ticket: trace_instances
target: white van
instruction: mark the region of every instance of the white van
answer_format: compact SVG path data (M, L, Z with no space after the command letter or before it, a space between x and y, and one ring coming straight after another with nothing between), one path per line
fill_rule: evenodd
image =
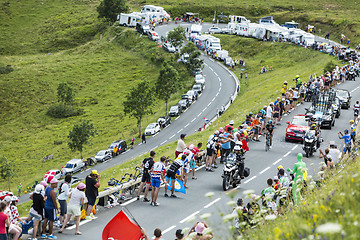
M118 14L119 25L124 26L131 27L135 27L137 23L140 23L142 19L142 17L136 13L130 13L128 14L122 13L121 12L119 16Z
M83 159L73 159L69 161L68 161L64 168L62 170L63 175L66 175L68 173L72 174L82 170L85 165L85 163L81 160Z
M220 50L216 52L217 58L217 60L223 61L227 56L228 58L228 51L226 50Z
M198 24L192 24L190 28L190 38L194 38L198 36L199 35L201 35L202 30L202 26Z
M161 7L153 5L146 5L142 8L141 13L151 13L155 18L162 19L162 18L169 19L171 18L169 14L165 11L163 7Z
M206 47L207 49L211 49L216 51L221 50L220 39L215 37L210 37L212 38L207 38L206 43Z

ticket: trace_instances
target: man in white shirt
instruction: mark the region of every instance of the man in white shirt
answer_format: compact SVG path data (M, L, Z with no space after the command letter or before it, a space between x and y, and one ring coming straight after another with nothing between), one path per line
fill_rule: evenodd
M340 162L341 153L340 150L337 149L337 146L336 146L334 141L330 141L329 148L329 155L330 155L333 162L335 164L339 162Z
M266 113L266 123L268 123L270 119L271 120L272 119L273 105L272 101L268 107L267 106Z
M180 155L179 154L183 153L186 148L186 145L184 141L186 134L181 134L180 137L179 141L178 139L175 155L175 159L176 158Z

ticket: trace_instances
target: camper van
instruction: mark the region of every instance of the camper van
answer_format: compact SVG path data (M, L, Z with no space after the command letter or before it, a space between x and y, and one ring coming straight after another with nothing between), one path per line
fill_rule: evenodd
M260 19L259 20L259 24L270 25L280 25L278 24L274 21L272 16L266 16L268 17L264 17Z
M164 10L164 8L158 6L150 5L146 5L142 8L141 13L151 13L155 15L156 16L160 16L158 17L162 16L163 18L170 19L170 15Z
M206 49L211 49L216 51L221 50L220 39L215 37L211 37L206 39Z
M135 27L137 23L140 23L142 19L140 13L132 12L134 13L125 14L127 13L120 13L120 15L118 15L119 25L124 26L131 27Z
M248 28L249 25L251 21L246 19L245 17L241 16L230 15L229 18L229 22L227 27L229 30L229 34L245 35L244 34L239 32L242 31L243 31L244 28Z
M229 56L228 53L228 51L226 50L219 50L216 52L217 58L217 60L224 61L226 57L227 58Z
M285 27L289 29L293 29L291 28L298 29L299 27L299 23L297 23L293 21L291 22L284 22L286 23L280 26Z
M195 38L199 35L201 35L202 30L202 26L197 24L192 24L190 30L190 38Z

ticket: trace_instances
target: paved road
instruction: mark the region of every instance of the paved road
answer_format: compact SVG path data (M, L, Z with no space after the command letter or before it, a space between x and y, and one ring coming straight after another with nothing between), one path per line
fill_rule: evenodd
M154 207L141 201L130 201L126 207L127 207L142 227L146 229L151 233L157 226L164 231L164 239L172 239L177 228L182 228L189 227L193 224L186 221L194 216L198 221L203 213L211 213L212 215L207 221L214 229L218 239L227 239L224 225L221 221L220 212L231 213L231 208L226 203L231 200L222 190L221 166L213 173L206 172L203 168L195 173L199 180L189 180L189 188L186 195L178 194L178 198L172 199L163 197L163 191L161 188L159 199L160 206ZM274 141L273 148L268 152L264 152L264 142L262 137L262 143L250 143L250 150L246 155L246 164L251 170L251 175L243 181L239 188L231 191L235 191L235 199L242 196L243 190L253 189L259 194L262 189L266 187L266 179L276 175L276 167L280 164L287 168L292 168L296 160L297 153L302 152L302 145L297 143L289 143L284 141L285 132L286 126L285 122L290 120L295 114L304 113L304 108L310 106L309 102L302 105L298 106L296 110L282 120L282 125L277 127L274 136ZM76 238L79 239L100 239L102 230L107 223L122 207L116 207L109 210L102 209L97 215L97 219L89 222L83 221L81 229L84 235ZM330 140L335 140L338 146L342 146L342 142L337 137L337 132L342 131L349 126L348 122L353 116L352 110L344 110L343 108L340 118L336 120L335 126L330 130L323 130L322 135L324 142L321 147L323 150ZM318 153L314 156L309 158L303 158L307 165L309 174L315 176L318 170L319 164L322 160L317 157ZM360 90L358 84L359 79L355 82L347 82L338 87L347 89L352 91L353 101L360 98ZM72 239L74 230L65 230L62 236L58 235L60 239ZM204 196L208 192L215 192L214 196L210 199Z
M230 199L222 190L221 166L213 173L209 173L202 169L196 172L198 180L189 180L189 188L186 195L178 194L178 198L172 199L163 197L163 190L160 191L159 202L161 206L155 207L151 206L147 203L132 200L125 204L141 226L148 230L151 236L152 231L157 227L163 230L163 239L172 239L177 228L191 227L192 223L186 221L193 218L200 221L200 216L205 213L210 213L213 215L206 220L214 230L217 237L214 239L228 239L224 225L221 220L220 212L230 213L232 208L226 204ZM242 191L252 189L259 193L266 185L266 178L273 177L276 173L276 167L280 164L287 168L292 168L296 160L297 153L302 152L302 144L284 142L284 139L286 126L285 122L290 120L296 114L305 113L304 108L310 106L309 102L302 105L298 106L296 110L282 120L282 125L277 127L274 136L273 148L268 152L264 152L264 143L263 138L261 143L250 143L250 150L246 155L246 165L251 168L251 173L249 177L245 179L238 189L232 190L235 194L235 199L243 196ZM98 219L88 222L83 220L80 228L84 235L78 237L75 239L101 239L101 234L102 230L109 220L120 211L121 207L116 207L109 210L103 209L97 214ZM342 131L350 126L348 121L353 118L353 114L352 110L343 110L339 119L336 119L335 127L331 130L323 130L322 135L324 142L321 148L323 149L331 140L335 140L338 146L342 146L342 142L337 137L337 132ZM347 82L338 87L348 89L351 93L354 101L360 98L359 79L354 82ZM316 155L308 159L304 158L310 175L315 175L318 170L319 164L322 160ZM58 239L73 239L73 229L65 231ZM210 199L204 196L208 192L214 192L214 196ZM184 121L190 121L191 118L184 118Z
M181 133L192 134L196 132L199 128L204 126L205 121L204 118L211 119L215 117L217 109L219 109L230 101L231 96L235 93L237 85L236 84L236 80L223 66L206 56L201 56L205 64L203 71L206 80L205 84L205 88L203 92L196 102L191 105L180 117L175 120L173 119L172 124L154 136L147 138L147 143L135 146L134 149L128 151L114 158L110 161L96 165L90 169L95 169L100 172L130 160L151 150L178 139ZM176 24L169 24L162 28L160 33L164 34L174 28ZM88 173L87 171L74 175L82 179L84 179ZM22 203L28 201L28 195L23 195L20 199Z

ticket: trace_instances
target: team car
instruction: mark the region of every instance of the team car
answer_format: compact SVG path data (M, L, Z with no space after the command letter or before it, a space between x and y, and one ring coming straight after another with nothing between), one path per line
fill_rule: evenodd
M305 134L309 129L308 121L306 115L300 114L296 115L295 115L290 122L288 120L288 125L286 129L285 141L293 140L298 141L303 141L303 138Z

